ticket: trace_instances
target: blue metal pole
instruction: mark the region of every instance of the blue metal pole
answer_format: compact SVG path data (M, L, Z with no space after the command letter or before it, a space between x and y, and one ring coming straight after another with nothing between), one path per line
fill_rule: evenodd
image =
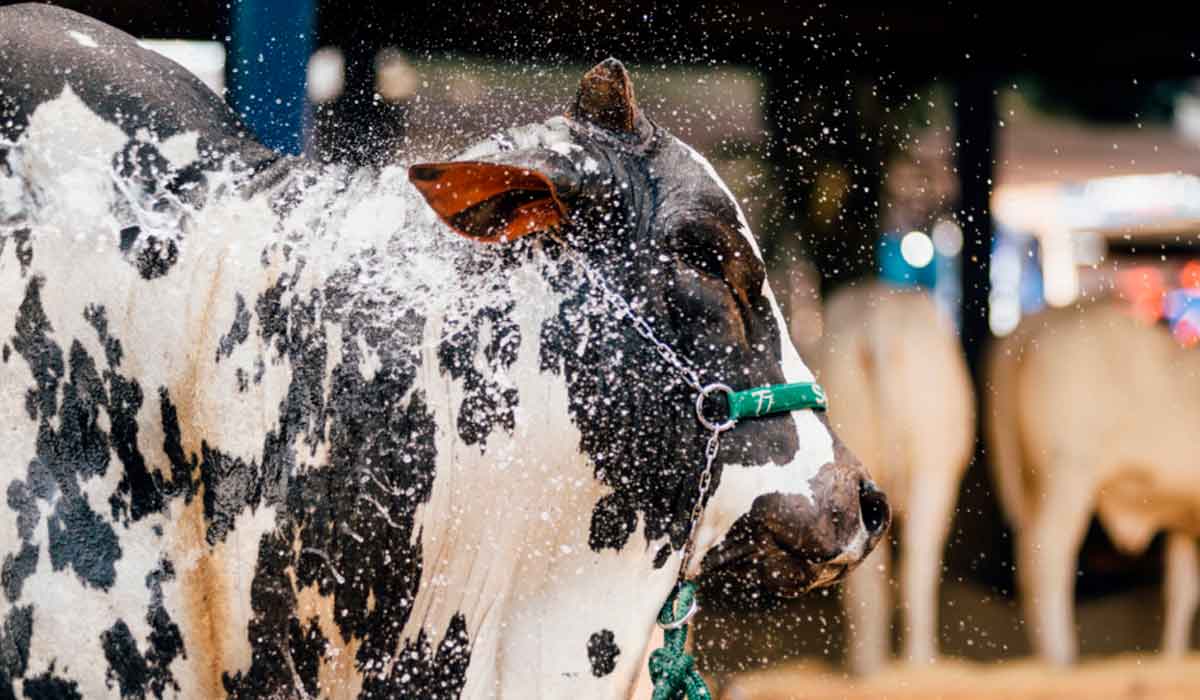
M306 91L307 63L314 49L316 0L233 0L231 7L231 34L226 68L229 102L264 145L283 153L300 154L305 150L307 125L309 121Z

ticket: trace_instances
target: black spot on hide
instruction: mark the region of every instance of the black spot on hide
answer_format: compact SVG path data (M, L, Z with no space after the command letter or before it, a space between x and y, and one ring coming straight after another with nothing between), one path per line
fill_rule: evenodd
M616 657L620 654L620 650L615 641L614 633L607 629L603 629L590 636L587 645L587 653L593 675L597 677L603 677L613 672L616 666Z
M115 624L101 635L101 643L108 665L107 674L110 684L115 681L122 698L144 700L151 697L161 700L168 689L177 693L179 686L168 667L180 655L185 656L181 632L163 605L162 582L173 580L174 567L166 560L146 577L147 588L151 591L151 602L145 618L151 629L145 655L140 652L129 628L123 620L118 619Z
M229 331L219 338L216 356L218 363L223 357L228 358L236 347L246 341L249 336L249 327L252 316L246 307L245 298L239 293L235 297L236 308L234 321Z
M398 655L394 668L384 677L376 679L364 686L361 698L375 700L397 697L418 697L427 700L458 700L466 683L466 673L470 661L471 649L464 616L459 613L452 617L445 634L435 650L425 630L421 630L415 639L405 642Z

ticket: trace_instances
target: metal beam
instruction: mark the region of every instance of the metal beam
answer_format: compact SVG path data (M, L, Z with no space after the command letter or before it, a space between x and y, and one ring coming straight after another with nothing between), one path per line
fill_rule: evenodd
M307 65L314 46L316 0L234 0L231 9L231 29L226 66L227 99L263 144L280 152L298 155L304 151L309 117L306 90Z
M995 178L997 106L994 79L984 74L961 80L956 86L955 114L957 137L956 165L960 186L958 218L964 238L961 256L961 285L960 336L976 390L976 446L973 459L963 480L947 553L947 563L960 571L972 571L992 585L1012 590L1012 574L1005 553L1012 553L1012 544L1006 531L996 525L1005 522L998 510L986 464L983 436L985 395L990 389L984 382L983 366L987 346L991 336L989 325L990 267L993 227L990 203ZM986 559L979 559L980 552L988 554Z
M997 121L995 86L986 76L963 80L957 87L956 122L958 146L956 165L960 180L959 220L964 233L962 283L962 340L972 372L977 380L984 347L990 335L988 320L990 285L990 259L993 229L990 203L995 175L995 128Z

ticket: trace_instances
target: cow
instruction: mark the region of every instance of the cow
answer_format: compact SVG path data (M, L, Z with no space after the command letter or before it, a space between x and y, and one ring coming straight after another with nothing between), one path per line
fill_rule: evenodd
M938 594L942 554L960 483L974 450L974 399L969 375L953 325L927 293L874 282L838 290L825 306L825 326L813 367L824 388L837 398L829 407L833 427L892 497L893 508L903 523L900 606L905 616L904 657L910 663L928 664L936 658ZM891 639L890 554L887 546L879 548L843 585L848 627L848 663L853 672L867 674L880 670L888 657Z
M1078 551L1094 513L1117 548L1132 555L1144 551L1155 533L1167 531L1163 649L1174 656L1185 652L1200 591L1196 538L1200 533L1200 467L1196 463L1195 434L1200 421L1200 354L1176 344L1167 330L1139 320L1116 298L1052 310L1027 318L1014 334L999 342L990 355L987 371L988 437L994 485L1015 536L1017 581L1035 652L1049 662L1066 665L1078 657L1073 620L1073 598Z
M109 26L69 11L33 4L0 8L0 472L8 504L1 514L0 697L617 698L628 693L654 635L656 613L675 584L705 463L706 439L685 368L737 388L813 379L787 337L758 249L737 202L707 161L641 112L626 68L610 58L588 72L565 114L493 135L449 161L357 168L281 155L260 146L222 100L182 69ZM817 411L799 411L742 422L722 436L686 576L738 581L763 595L792 596L838 580L872 550L891 520L887 499Z

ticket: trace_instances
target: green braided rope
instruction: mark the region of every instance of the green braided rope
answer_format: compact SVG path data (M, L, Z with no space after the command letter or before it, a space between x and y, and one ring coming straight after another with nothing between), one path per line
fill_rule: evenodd
M664 629L664 645L652 652L649 661L649 672L654 685L652 700L710 700L711 695L703 679L695 668L695 659L684 651L689 626L685 624L675 629ZM661 625L669 625L679 621L691 607L695 597L697 587L694 582L685 581L678 584L665 602L659 614L658 620Z
M702 389L697 399L696 411L701 423L714 432L709 446L714 446L720 433L732 427L739 420L799 410L825 410L828 404L822 387L814 382L800 382L761 387L735 392L724 384L712 384ZM654 684L652 700L711 700L711 695L703 679L695 668L695 658L685 652L688 625L684 624L672 629L664 629L664 642L662 647L651 652L648 665L650 676ZM658 621L661 626L677 625L691 608L696 596L697 585L691 581L682 581L676 585L660 610ZM702 405L706 397L713 391L726 392L729 405L729 421L714 425L704 418ZM714 452L709 454L709 469L712 464Z

